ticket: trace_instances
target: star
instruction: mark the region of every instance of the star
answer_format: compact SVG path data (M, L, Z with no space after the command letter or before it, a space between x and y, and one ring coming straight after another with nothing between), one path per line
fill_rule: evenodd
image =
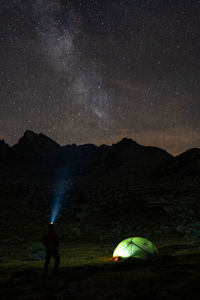
M98 145L115 143L125 136L133 139L142 144L161 147L174 154L179 153L188 148L199 147L196 137L200 130L199 111L199 100L200 72L198 66L200 62L199 53L199 20L197 14L200 5L198 1L164 1L162 7L155 1L140 0L116 1L59 1L55 0L23 1L4 1L0 4L1 32L0 62L1 66L0 74L2 86L0 108L0 138L14 145L28 128L46 134L62 145L73 142L77 144L94 143Z

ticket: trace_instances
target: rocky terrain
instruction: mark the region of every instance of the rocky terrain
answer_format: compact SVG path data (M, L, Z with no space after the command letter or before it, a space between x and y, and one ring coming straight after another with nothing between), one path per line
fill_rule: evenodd
M60 222L67 222L70 236L83 235L92 236L100 235L104 238L112 236L115 234L129 237L130 233L148 235L167 235L174 234L197 237L200 235L200 223L199 219L200 209L199 201L200 187L200 149L191 149L182 154L175 157L163 150L156 147L143 146L130 139L125 138L116 144L109 146L103 145L98 147L90 144L78 146L74 144L62 147L45 135L27 131L15 146L9 147L4 141L0 141L0 210L13 210L28 209L43 211L45 216L51 209L55 196L59 191L61 185L62 191L62 207L59 218Z
M0 266L2 271L0 277L0 295L2 299L111 299L182 299L185 295L190 298L199 290L200 234L200 206L199 202L200 188L200 149L191 149L175 157L160 148L143 146L130 139L125 138L111 146L103 145L98 147L94 145L69 145L62 147L45 135L27 131L15 146L10 147L4 141L0 141L0 227ZM41 278L45 252L41 240L50 218L54 199L58 196L62 199L55 225L60 237L62 263L59 275L56 281L51 276L46 281ZM158 248L159 256L151 262L126 261L115 264L112 260L113 250L121 240L133 236L143 236L151 240Z

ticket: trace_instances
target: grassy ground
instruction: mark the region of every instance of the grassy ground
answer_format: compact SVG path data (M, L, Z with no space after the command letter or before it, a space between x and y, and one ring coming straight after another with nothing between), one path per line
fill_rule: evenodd
M60 251L61 263L58 275L54 278L52 274L53 266L53 261L51 261L48 278L43 278L42 273L44 259L38 260L32 260L32 254L37 250L37 246L43 236L49 217L44 211L24 210L4 210L0 211L0 225L2 229L0 233L0 300L59 300L78 299L82 300L105 299L122 300L147 299L192 299L200 289L200 241L187 239L177 235L177 232L170 236L162 235L159 238L155 236L149 239L158 247L159 255L153 261L129 260L116 262L112 261L112 254L114 249L121 240L121 236L117 236L117 230L114 236L108 239L102 240L103 233L89 236L77 236L81 233L82 227L74 240L69 240L69 235L74 228L66 218L60 218L56 226L61 242Z
M199 283L200 281L200 251L199 245L186 240L166 239L163 241L158 241L159 256L152 261L130 260L115 262L111 260L113 249L113 245L109 244L105 245L97 244L73 242L63 245L60 250L61 258L61 263L59 273L55 278L52 274L53 262L52 260L49 271L49 275L46 279L42 277L42 269L44 260L36 261L30 260L26 242L13 245L4 245L0 251L1 262L0 267L0 288L2 300L25 299L29 300L34 299L124 299L141 299L145 298L152 299L180 299L193 297L195 293L200 291Z

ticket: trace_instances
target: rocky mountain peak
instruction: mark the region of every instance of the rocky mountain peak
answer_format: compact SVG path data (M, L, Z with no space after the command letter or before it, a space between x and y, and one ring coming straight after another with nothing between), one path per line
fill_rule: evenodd
M124 138L116 144L112 145L114 146L114 145L122 147L137 146L139 147L140 145L136 142L133 140L129 138Z
M13 154L16 159L25 160L27 159L32 162L38 159L47 160L55 153L61 149L61 146L54 141L50 138L43 134L39 133L35 133L32 131L26 131L23 136L16 145L13 146L12 149Z
M4 140L0 140L0 160L2 160L2 161L7 159L9 156L10 152L10 148L8 144L6 144Z
M60 148L60 145L58 144L50 138L43 134L39 133L35 133L32 131L26 130L22 138L21 137L18 144L20 145L29 146L35 146L37 145L43 147L55 148Z

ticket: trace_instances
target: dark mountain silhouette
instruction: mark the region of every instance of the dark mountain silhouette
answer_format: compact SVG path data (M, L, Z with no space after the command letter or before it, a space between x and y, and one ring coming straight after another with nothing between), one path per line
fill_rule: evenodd
M11 150L16 160L26 160L32 162L32 160L45 161L47 161L62 147L48 137L42 134L41 133L37 134L31 131L26 131L23 137L19 140L18 144L13 146Z
M172 156L164 150L154 147L148 147L142 146L130 139L125 138L118 143L111 146L103 145L99 147L91 144L77 146L75 144L62 147L52 140L43 134L37 134L31 131L26 131L23 136L16 145L10 147L2 141L0 145L0 163L5 166L1 170L1 176L14 176L18 175L18 179L22 177L33 179L33 177L38 180L52 178L58 176L64 176L85 174L87 172L96 173L96 175L112 175L112 172L119 173L124 176L128 174L134 176L138 180L148 176L156 167L161 165Z
M185 185L198 182L200 178L200 149L191 149L176 157L174 157L166 151L156 147L143 146L130 139L125 138L112 146L102 145L98 147L92 144L80 145L74 145L61 146L43 134L38 134L31 131L26 131L23 136L16 145L10 147L3 141L0 142L0 186L2 203L10 207L24 205L38 207L42 207L52 200L52 195L55 183L62 181L66 183L67 188L66 199L71 199L71 202L77 204L89 203L89 205L100 205L104 202L110 209L114 206L120 211L122 202L126 203L127 207L132 206L133 210L137 211L138 207L146 209L147 201L147 197L158 199L171 193L170 189L177 190L180 182ZM184 194L188 195L189 191Z
M8 144L6 144L4 140L0 140L0 162L7 162L9 160L10 156L10 148Z
M19 140L18 144L11 147L2 142L0 145L0 162L3 167L0 171L1 179L6 177L10 180L24 180L30 178L30 180L42 172L45 173L45 169L49 171L49 164L52 160L55 154L61 147L55 142L49 138L42 134L37 134L31 131L26 131L23 137Z
M98 159L93 167L91 171L103 176L119 176L121 180L130 176L131 180L138 181L142 181L150 176L151 172L156 168L164 163L172 157L171 155L164 150L160 149L156 147L151 147L143 146L138 144L134 141L130 139L124 138L119 142L109 147L107 146L99 146L99 152Z
M88 176L113 177L128 181L141 182L147 181L152 179L157 181L198 180L200 172L200 149L191 149L180 155L174 157L166 151L156 147L143 146L130 139L125 138L112 146L102 145L98 147L92 144L82 145L78 146L74 144L62 147L50 138L40 133L38 134L31 131L26 131L23 136L16 145L10 147L4 141L0 141L0 173L1 179L6 177L10 179L27 180L54 180L55 177L70 176L82 176L83 174Z
M200 184L200 149L196 148L192 148L194 149L190 149L183 153L177 156L170 159L165 163L158 168L154 170L153 175L153 177L154 175L156 180L158 180L162 179L162 180L167 182L188 183L194 183L199 182Z
M200 225L198 221L200 210L199 200L200 186L200 149L191 149L175 157L164 150L156 147L143 146L130 139L126 138L117 143L110 146L105 145L97 146L91 144L81 145L71 145L61 146L43 134L38 134L27 130L17 144L11 147L4 142L0 140L0 209L10 209L14 210L35 209L44 215L50 210L56 193L61 183L64 192L61 213L65 226L62 228L69 228L69 234L73 231L73 237L77 235L94 236L106 235L110 237L119 233L123 236L130 235L130 232L147 235L152 233L161 234L168 232L176 232L176 234L192 234L196 236L200 235Z

